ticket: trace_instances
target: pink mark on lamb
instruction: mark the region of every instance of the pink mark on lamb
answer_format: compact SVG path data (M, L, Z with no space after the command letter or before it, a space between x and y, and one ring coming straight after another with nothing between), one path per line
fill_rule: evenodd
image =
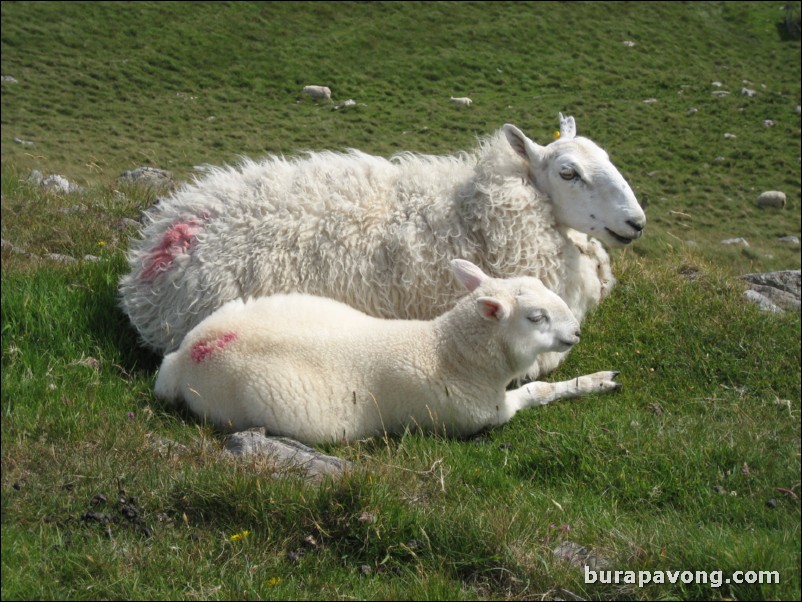
M218 350L222 350L233 341L237 340L238 334L234 332L226 332L214 339L200 341L194 344L191 349L190 354L194 362L199 364L207 360Z
M160 243L149 254L143 263L147 266L141 273L142 280L152 280L161 273L168 271L177 257L188 252L202 228L197 220L190 219L185 222L179 222L171 226L164 234Z

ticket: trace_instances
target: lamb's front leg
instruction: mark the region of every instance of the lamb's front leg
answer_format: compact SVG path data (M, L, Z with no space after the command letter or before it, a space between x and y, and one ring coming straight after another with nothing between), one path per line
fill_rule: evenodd
M581 376L571 380L553 383L537 381L529 383L519 388L507 392L505 399L510 418L518 410L530 407L545 405L553 401L582 396L595 393L603 393L619 389L622 385L614 380L620 373L616 371L605 371L587 375Z

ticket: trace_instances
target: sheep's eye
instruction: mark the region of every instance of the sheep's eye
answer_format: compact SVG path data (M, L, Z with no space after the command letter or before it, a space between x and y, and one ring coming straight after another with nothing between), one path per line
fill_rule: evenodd
M535 324L539 324L544 323L548 321L548 316L544 314L536 314L526 317L529 321Z
M561 178L567 181L573 180L579 178L579 176L575 169L569 167L565 167L560 170L559 174Z

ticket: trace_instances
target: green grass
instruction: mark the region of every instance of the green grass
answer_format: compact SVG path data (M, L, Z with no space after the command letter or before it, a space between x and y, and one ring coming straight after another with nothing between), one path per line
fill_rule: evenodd
M587 599L800 599L800 315L766 315L742 301L741 273L800 268L800 247L782 244L777 237L800 234L800 43L784 34L782 3L149 3L2 3L2 72L20 83L2 83L2 239L36 257L3 248L2 258L2 599L565 599L568 592ZM160 359L145 352L115 303L132 220L161 192L122 186L115 177L138 164L168 168L184 179L196 164L234 162L242 155L353 147L380 154L403 150L451 153L510 121L542 143L551 139L558 111L575 115L580 131L604 146L640 196L649 196L647 232L633 248L613 255L619 286L583 325L583 340L551 380L607 369L621 369L622 392L525 412L503 427L466 441L412 435L324 448L362 467L348 478L316 485L272 477L266 465L221 460L221 435L154 400L151 385ZM585 584L582 571L551 552L562 541L582 544L614 570L778 571L779 585ZM88 188L84 194L46 192L26 181L32 169L62 174ZM330 85L336 103L350 97L365 105L342 113L301 97L300 88L311 83ZM759 211L753 200L766 188L786 191L785 210ZM98 259L65 264L40 258L49 253ZM471 110L459 110L447 101L449 96L471 96ZM720 239L747 237L749 249L721 247ZM160 447L160 437L178 442L187 449ZM714 80L732 94L716 98ZM758 92L752 99L739 93L744 85Z

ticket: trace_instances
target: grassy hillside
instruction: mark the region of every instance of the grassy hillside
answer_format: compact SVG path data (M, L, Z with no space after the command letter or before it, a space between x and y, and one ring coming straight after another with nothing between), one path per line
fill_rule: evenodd
M727 251L734 263L769 269L799 266L799 249L777 242L778 237L799 233L800 101L798 41L784 39L782 3L585 3L570 8L559 3L203 3L92 3L65 6L59 3L3 3L2 72L20 82L2 86L2 164L26 177L31 168L60 173L82 184L112 183L122 170L146 164L188 174L196 164L235 162L240 156L314 149L355 147L383 155L399 150L446 152L473 146L475 138L512 121L541 143L551 139L559 111L576 116L580 131L608 149L639 195L649 198L652 235L638 248L643 252L692 239L710 258L721 256L720 239L746 237L751 248ZM360 104L355 110L338 111L300 96L302 86L311 83L330 85L335 103L351 98ZM756 211L753 201L761 191L778 189L789 194L789 212ZM470 110L458 111L447 100L451 96L469 95L475 102ZM753 97L741 95L742 87L756 91ZM13 143L15 137L34 146Z
M2 10L2 413L2 598L71 599L342 599L800 599L800 316L769 316L743 302L740 273L800 268L800 247L778 239L800 233L800 42L787 34L784 2L531 3L344 3L2 2ZM142 350L115 301L132 220L160 193L121 184L118 174L142 164L172 170L179 180L190 177L196 164L236 162L240 156L352 147L386 156L401 149L437 153L460 150L509 121L543 144L551 139L559 112L575 115L580 133L601 143L647 205L647 233L633 248L612 254L619 286L583 326L583 340L552 381L604 369L621 369L621 393L526 412L504 427L465 442L409 435L326 448L365 467L345 480L314 485L272 478L265 465L221 461L219 433L155 401L151 390L159 359ZM581 546L607 569L638 571L777 571L779 584L586 584L581 569L554 553L560 544ZM28 181L32 169L63 175L86 189L73 195L45 190ZM764 190L784 190L789 200L784 210L760 210L754 200ZM333 103L314 102L299 93L304 84L331 86ZM721 239L746 237L750 247L722 246ZM454 107L449 96L471 96L470 109ZM332 106L352 97L359 106L335 111ZM43 258L50 252L79 259L71 263ZM187 447L163 446L165 438Z

